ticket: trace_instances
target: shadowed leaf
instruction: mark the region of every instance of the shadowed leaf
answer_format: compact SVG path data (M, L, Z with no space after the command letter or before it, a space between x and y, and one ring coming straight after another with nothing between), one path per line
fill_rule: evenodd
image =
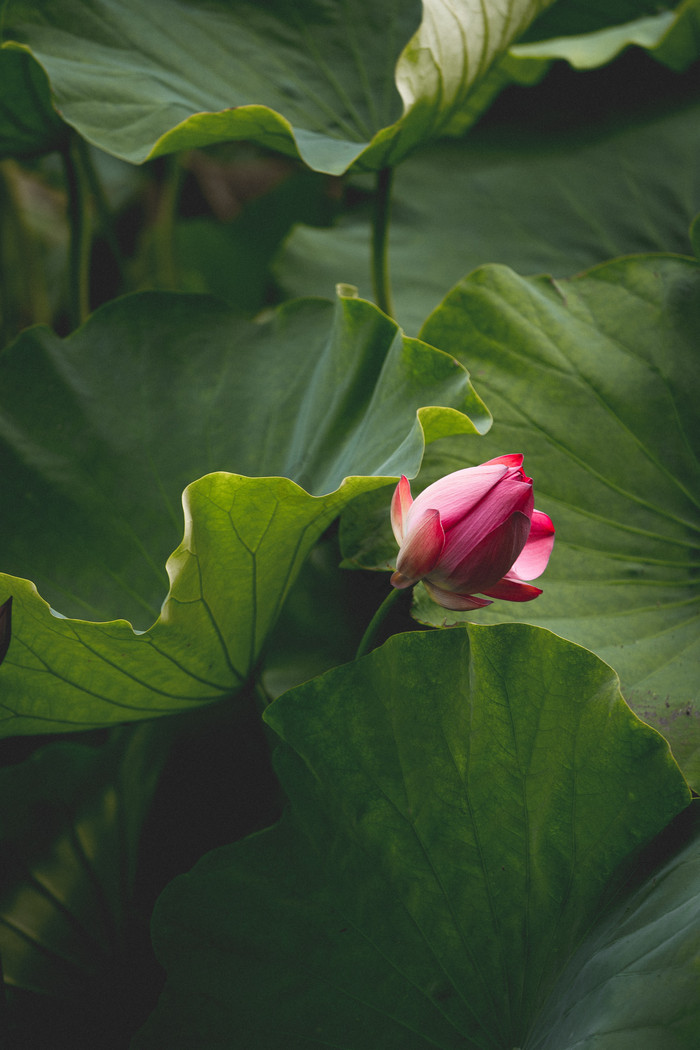
M67 127L61 120L53 107L45 73L34 59L24 51L0 50L0 81L2 88L0 99L0 156L33 156L59 148L67 133Z
M11 623L12 597L10 596L0 607L0 665L7 654L11 639Z
M107 744L96 746L73 743L53 743L35 752L29 760L0 769L0 854L2 858L0 884L0 939L5 983L10 987L73 1003L77 1014L93 1008L103 1015L114 1012L113 1024L120 1024L119 1014L130 1009L137 994L139 968L133 956L132 903L140 833L163 762L168 737L148 726L118 732Z

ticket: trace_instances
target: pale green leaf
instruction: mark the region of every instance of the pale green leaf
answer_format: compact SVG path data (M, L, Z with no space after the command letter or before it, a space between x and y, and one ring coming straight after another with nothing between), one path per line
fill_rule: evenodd
M351 478L332 494L315 498L285 478L250 478L216 472L188 486L184 500L186 520L184 539L166 565L172 583L158 620L145 633L135 632L128 621L91 622L57 616L27 580L1 574L0 593L13 596L12 640L1 670L0 733L6 735L74 730L177 713L196 705L230 697L246 684L290 586L319 536L351 498L382 483L382 479Z

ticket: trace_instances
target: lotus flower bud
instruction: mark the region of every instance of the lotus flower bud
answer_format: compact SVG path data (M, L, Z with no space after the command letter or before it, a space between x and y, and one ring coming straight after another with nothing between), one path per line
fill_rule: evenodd
M540 576L546 567L552 550L555 530L549 516L534 508L532 480L522 470L523 455L510 453L477 466L456 471L430 485L414 500L406 477L402 476L392 498L391 511L392 528L400 548L391 584L397 588L410 587L421 579L432 597L442 607L453 610L470 610L490 605L489 598L520 602L532 600L543 592L527 582Z

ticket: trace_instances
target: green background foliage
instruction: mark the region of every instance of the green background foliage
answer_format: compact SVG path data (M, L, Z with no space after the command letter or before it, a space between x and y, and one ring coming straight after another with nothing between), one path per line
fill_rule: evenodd
M504 263L523 275L546 273L562 278L620 255L664 251L690 254L688 228L700 208L700 183L697 162L699 120L695 73L679 79L636 54L627 54L620 62L621 70L604 70L574 78L558 67L542 85L527 92L510 89L487 119L460 140L443 140L412 155L396 170L390 238L396 317L408 332L417 335L424 320L458 281L483 263ZM367 242L371 224L370 183L356 176L347 206L331 228L299 223L286 240L274 269L287 296L331 294L333 277L339 270L364 294L371 286ZM642 77L648 88L641 105L638 85Z
M136 0L5 0L0 6L0 470L3 475L0 660L0 945L9 998L0 1019L0 1043L35 1050L61 1041L77 1050L171 1047L472 1047L476 1050L695 1050L698 1027L698 814L687 787L700 785L697 677L698 526L697 363L698 326L697 0L658 5L650 0L366 3ZM421 592L400 594L360 660L352 659L368 622L388 592L397 549L387 521L392 488L402 472L419 488L449 471L522 450L538 506L552 515L558 536L535 603L496 603L460 624Z

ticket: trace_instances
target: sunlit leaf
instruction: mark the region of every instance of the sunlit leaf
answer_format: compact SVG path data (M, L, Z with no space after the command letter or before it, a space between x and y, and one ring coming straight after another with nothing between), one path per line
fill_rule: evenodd
M265 719L285 742L277 764L291 802L291 813L281 825L233 846L214 851L166 889L154 913L154 944L169 977L161 1003L134 1044L136 1048L244 1045L301 1049L324 1045L348 1048L534 1048L529 1033L549 1004L568 959L599 917L600 902L619 864L661 829L690 800L687 789L661 738L633 716L620 697L615 675L590 653L534 627L508 625L398 636L359 662L345 665L286 694L269 707ZM687 1031L698 1004L687 961L679 974L674 1004ZM627 978L630 1001L639 1001L648 988L633 972ZM697 945L697 927L679 934L685 946ZM583 1033L594 1030L603 1014L590 1011ZM612 925L605 932L613 941L627 932ZM644 948L663 935L652 930Z
M373 169L396 163L412 148L456 123L472 121L478 113L464 104L497 57L552 0L510 0L506 3L434 0L382 3L356 0L330 5L308 0L296 4L217 1L203 5L193 0L152 0L146 9L138 0L50 0L40 6L20 0L6 4L5 38L28 47L45 69L62 114L84 137L104 150L135 162L158 154L217 142L245 139L301 157L310 167L339 175L357 160Z
M480 443L462 442L439 448L418 483L509 451L524 452L527 470L534 480L536 505L551 515L558 531L550 566L539 582L545 592L531 604L495 603L483 611L449 615L417 589L417 615L423 622L523 620L543 625L594 650L620 673L624 695L638 714L665 734L690 783L700 784L699 612L700 489L697 344L700 327L700 270L690 259L652 256L617 260L572 280L525 279L502 267L483 267L460 283L428 320L422 334L467 363L495 418L492 432ZM387 525L377 564L382 562L390 542ZM370 550L358 560L371 564Z
M491 418L470 385L466 371L451 356L404 336L395 324L370 304L354 298L289 303L261 324L243 321L221 304L196 296L142 295L109 304L65 342L40 327L28 332L3 354L0 422L5 490L2 598L14 596L13 641L2 668L4 732L37 732L153 716L229 695L246 681L300 566L322 532L352 498L383 483L380 478L418 471L426 440L488 427ZM185 538L167 564L171 590L159 617L168 582L162 566L182 535L181 491L190 480L206 476L187 488ZM138 634L124 618L103 624L63 618L66 614L94 620L127 617L148 632Z
M560 0L548 6L493 65L470 97L462 114L457 114L447 131L454 134L468 127L474 115L490 106L502 89L516 83L529 87L537 84L548 72L555 61L564 60L573 68L584 70L598 69L631 50L646 54L678 72L687 69L698 55L697 36L698 0L675 1L676 11L671 10L674 3L659 5L650 0L615 0L601 4L585 0ZM650 88L644 96L647 103L655 92ZM614 93L605 110L615 103ZM556 99L553 106L558 110L561 105Z

